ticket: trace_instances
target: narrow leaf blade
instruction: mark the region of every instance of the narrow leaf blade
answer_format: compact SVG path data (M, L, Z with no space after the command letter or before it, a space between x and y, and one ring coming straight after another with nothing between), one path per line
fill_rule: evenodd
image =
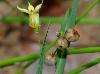
M48 33L49 25L45 33L44 32L44 36L42 46L40 50L40 57L38 66L37 73L35 74L42 74L43 65L44 61L44 56L46 48L46 38Z
M69 22L68 26L69 24L69 28L74 28L76 19L78 8L78 6L79 0L74 0L72 8L71 16L70 17Z
M65 32L68 27L68 22L69 18L68 17L70 16L70 12L69 8L66 12L64 17L63 18L63 22L60 24L62 24L60 30L60 32L62 35L63 36Z

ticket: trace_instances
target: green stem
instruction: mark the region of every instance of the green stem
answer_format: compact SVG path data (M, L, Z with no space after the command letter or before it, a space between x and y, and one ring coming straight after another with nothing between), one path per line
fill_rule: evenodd
M46 51L50 50L50 48L54 46L56 44L57 40L56 38L55 40L50 43L46 48L45 52L48 52Z
M100 58L98 58L88 63L78 67L74 69L67 73L65 74L78 74L83 71L99 63L100 63Z
M18 23L23 22L24 23L28 23L28 18L24 16L7 16L2 18L1 17L0 22L9 23ZM60 17L40 17L40 19L42 23L43 24L47 25L48 23L49 22L50 22L50 24L54 25L52 24L57 23L62 23L62 19L64 18ZM83 18L77 23L81 25L84 24L91 24L89 25L94 24L95 24L99 25L100 23L100 18L91 18L87 17L89 18ZM77 20L79 18L78 16ZM53 19L53 20L52 21L52 19ZM51 21L49 21L49 20L50 20Z
M66 54L67 50L68 49L64 49L62 52L60 49L57 49L57 56L58 56L57 60L56 69L56 73L54 74L64 74L64 70L67 58L67 52Z
M93 25L98 24L96 25L100 25L100 19L98 18L83 18L83 19L79 21L81 22L77 22L81 25L84 24L88 25L87 24Z
M59 60L58 58L57 65L56 73L54 74L64 74L64 70L66 62L66 59L64 59L60 58Z
M48 27L45 33L44 32L44 36L42 46L40 50L40 55L39 62L36 74L42 74L43 66L45 54L46 46L46 40L49 28L50 25L48 25Z
M89 53L93 53L100 52L100 47L88 47L86 48L74 48L70 49L67 51L69 55L70 54L76 54Z
M75 25L77 13L78 12L78 8L79 0L73 0L73 4L71 14L68 25L70 29L71 27L73 29Z
M11 58L1 61L0 62L0 68L2 68L6 66L13 65L17 63L20 63L26 61L34 59L32 60L36 61L39 57L39 54L35 53L33 53L31 54L22 56Z
M49 24L62 23L63 17L40 17L40 22L41 20L42 24L48 24L49 22Z
M35 53L31 53L33 54L30 54L22 56L11 58L1 61L0 62L0 68L4 67L18 63L19 63L30 60L34 60L34 61L38 59L39 58L39 54ZM67 51L68 56L69 55L74 54L78 54L89 53L93 53L100 52L100 47L89 47L87 48L72 48Z
M89 7L85 10L87 11L85 11L77 18L76 22L81 22L79 21L83 19L81 18L84 18L95 6L100 0L93 0L93 2L89 5L91 6L87 6Z
M22 23L20 22L24 23L28 23L28 17L24 16L5 16L7 17L2 17L0 18L0 22L11 23ZM57 23L62 23L62 19L64 18L60 17L47 17L41 16L40 18L40 22L43 24L48 24L49 23L51 24L54 23L52 24Z

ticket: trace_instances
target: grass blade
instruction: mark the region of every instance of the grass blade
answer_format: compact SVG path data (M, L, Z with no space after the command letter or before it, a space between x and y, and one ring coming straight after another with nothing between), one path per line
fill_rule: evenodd
M100 2L100 0L92 0L94 1L90 4L86 10L87 11L85 11L77 18L76 23L80 22L87 14L91 11L98 2Z
M38 67L36 74L42 74L43 65L44 61L44 56L46 48L46 38L48 33L49 25L48 27L45 33L44 32L44 37L41 49L40 50L40 57Z
M7 16L5 17L0 17L0 22L4 23L8 23L8 25L12 23L25 23L28 24L28 18L25 16ZM90 17L87 18L82 18L81 20L79 19L80 17L81 16L77 17L76 23L78 23L78 25L84 25L82 24L93 25L100 25L100 18L88 18ZM52 25L54 25L56 23L60 23L61 24L63 20L63 18L61 17L40 17L40 22L41 20L42 25L47 25L48 23L48 22ZM87 15L83 16L85 17ZM26 24L22 24L24 25ZM91 10L92 10L92 9L91 8ZM89 13L89 12L88 11L88 13ZM82 12L82 14L83 14L83 13ZM52 21L52 19L53 19L53 20ZM50 21L49 22L49 20L50 20ZM19 25L20 25L21 24L19 24Z
M68 27L68 23L69 19L68 19L70 15L70 10L68 9L65 14L64 18L62 19L63 21L61 24L60 33L61 31L62 36L63 36L65 32Z
M78 8L78 6L79 0L74 0L72 8L71 16L70 17L69 22L68 26L69 24L69 28L74 28L76 19Z
M100 58L98 58L88 63L78 67L74 69L67 73L65 74L78 74L83 71L99 63L100 63Z
M32 53L32 54L20 56L18 57L11 58L4 60L0 61L0 68L2 68L8 66L13 65L17 63L21 63L25 61L33 60L36 61L39 57L38 53Z

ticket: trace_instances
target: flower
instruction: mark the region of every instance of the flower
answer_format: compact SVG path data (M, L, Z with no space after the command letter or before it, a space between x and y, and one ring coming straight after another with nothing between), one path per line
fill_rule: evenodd
M43 0L42 1L42 3L37 5L36 7L32 6L28 1L28 9L21 8L18 6L17 5L17 9L21 11L22 12L29 14L29 25L37 31L38 31L40 27L39 20L39 11L43 3Z

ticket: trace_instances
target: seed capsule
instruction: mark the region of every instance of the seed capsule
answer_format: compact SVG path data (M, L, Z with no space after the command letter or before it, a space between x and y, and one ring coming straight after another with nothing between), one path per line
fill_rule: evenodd
M67 32L66 32L64 37L70 42L74 42L78 40L79 40L80 35L79 34L75 29L68 29Z
M64 38L60 38L58 39L56 44L57 48L62 50L68 47L69 47L69 42Z
M51 51L53 52L48 52L45 56L45 64L49 65L50 66L55 65L56 61L55 52Z

